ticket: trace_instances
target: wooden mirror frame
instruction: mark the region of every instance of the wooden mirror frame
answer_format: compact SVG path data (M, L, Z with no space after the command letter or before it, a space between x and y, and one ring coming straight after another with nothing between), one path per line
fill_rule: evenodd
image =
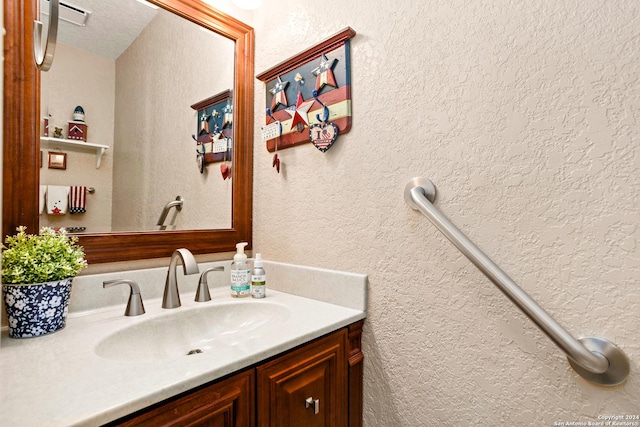
M88 264L169 257L175 249L185 247L196 254L235 251L235 243L242 241L252 242L253 117L254 97L254 30L240 21L194 0L146 0L230 39L235 42L235 66L233 96L234 120L234 138L232 208L231 229L174 231L131 232L79 234L79 243L84 247ZM14 234L17 226L24 224L31 233L36 233L39 228L39 208L40 116L40 75L35 64L33 50L33 22L37 15L37 0L4 0L4 23L6 31L4 50L3 199L3 236Z

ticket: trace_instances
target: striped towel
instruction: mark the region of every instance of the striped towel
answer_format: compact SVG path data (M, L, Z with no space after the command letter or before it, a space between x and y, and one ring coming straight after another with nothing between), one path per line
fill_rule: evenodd
M85 186L70 186L69 200L70 198L69 208L70 214L82 213L86 213L86 198L87 190Z

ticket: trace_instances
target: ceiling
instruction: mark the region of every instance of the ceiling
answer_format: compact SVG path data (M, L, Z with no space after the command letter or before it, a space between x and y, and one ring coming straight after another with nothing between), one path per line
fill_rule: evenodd
M80 26L61 19L59 23L58 38L59 43L76 47L103 57L115 59L121 55L159 11L134 0L61 0L62 3L91 12L86 26ZM41 10L48 10L48 0L40 0ZM47 21L49 17L44 17L43 21Z

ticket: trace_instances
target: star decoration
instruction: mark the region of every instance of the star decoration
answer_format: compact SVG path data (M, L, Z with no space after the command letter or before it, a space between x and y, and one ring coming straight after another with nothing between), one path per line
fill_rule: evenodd
M209 133L209 127L208 118L209 116L204 112L203 112L200 118L200 129L199 133L200 135L204 134Z
M308 112L312 105L315 101L313 99L306 101L303 100L302 94L298 91L297 101L295 106L287 107L286 112L292 117L291 128L292 131L297 125L297 129L300 133L303 130L305 125L309 125Z
M338 59L334 58L330 60L323 54L320 61L320 65L312 71L312 74L316 76L315 90L319 92L325 85L333 86L333 87L337 88L337 83L336 83L334 74L332 69Z
M288 103L285 90L289 83L288 81L282 81L278 75L277 79L278 81L273 88L269 90L273 95L271 106L271 110L274 111L281 104L286 106Z
M233 108L229 101L227 101L227 105L222 109L223 117L223 128L230 126L231 126L232 122L232 116Z

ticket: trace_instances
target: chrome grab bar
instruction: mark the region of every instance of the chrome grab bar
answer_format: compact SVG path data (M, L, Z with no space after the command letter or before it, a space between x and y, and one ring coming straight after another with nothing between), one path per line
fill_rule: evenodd
M463 233L454 225L432 204L436 196L436 188L428 178L415 177L405 186L404 197L406 202L410 207L423 213L436 227L444 235L521 310L567 355L569 363L576 372L588 381L601 385L617 385L625 381L630 371L630 363L625 353L613 343L605 339L592 337L576 339L559 324L485 254Z
M158 225L160 230L164 230L168 227L164 223L166 219L168 214L172 207L175 207L177 211L181 211L183 204L183 199L181 196L177 196L175 200L169 202L164 206L159 219L158 220L156 225Z

